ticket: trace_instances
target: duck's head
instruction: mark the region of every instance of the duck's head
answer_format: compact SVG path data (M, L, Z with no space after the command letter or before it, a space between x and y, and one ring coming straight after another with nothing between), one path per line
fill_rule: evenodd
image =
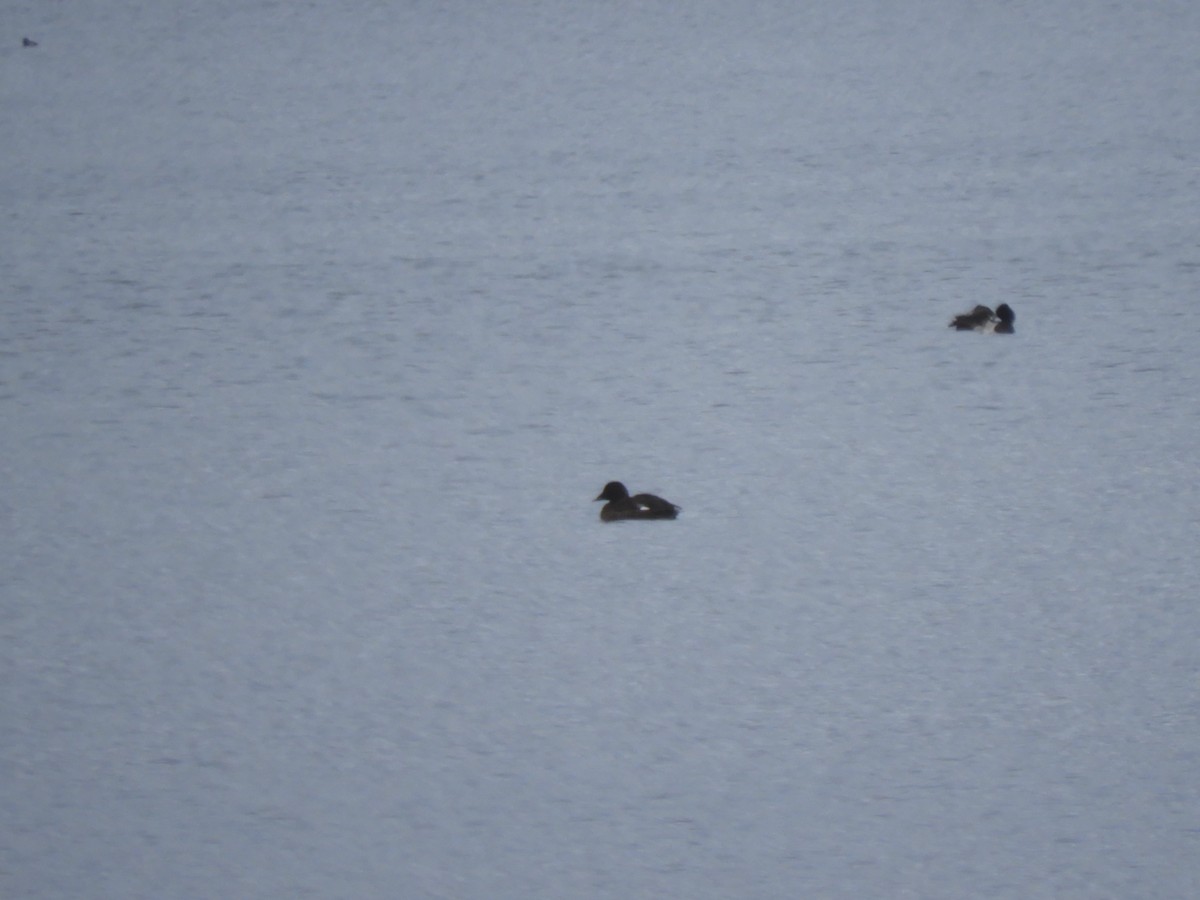
M594 502L601 500L611 501L627 499L630 497L626 487L620 481L613 481L606 484L601 493L596 497Z

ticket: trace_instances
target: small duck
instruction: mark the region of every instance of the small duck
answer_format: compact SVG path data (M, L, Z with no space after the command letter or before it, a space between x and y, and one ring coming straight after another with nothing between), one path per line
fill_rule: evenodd
M992 329L992 333L1001 334L1014 334L1014 329L1015 313L1008 304L1002 304L997 307L995 313L997 321Z
M949 324L949 326L961 331L965 330L980 331L985 329L994 319L994 314L989 307L982 305L977 305L972 312L957 315Z
M620 481L613 481L606 484L603 490L595 499L608 501L600 510L600 518L606 522L628 519L675 519L680 511L680 507L654 495L644 493L630 496L626 487Z

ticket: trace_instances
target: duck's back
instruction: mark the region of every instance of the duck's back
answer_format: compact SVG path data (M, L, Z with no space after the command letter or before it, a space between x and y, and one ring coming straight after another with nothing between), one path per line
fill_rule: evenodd
M642 518L662 518L673 519L677 517L680 508L674 504L657 496L643 493L635 495L631 498L632 503L638 505Z
M982 330L993 318L993 313L990 308L982 305L977 305L971 312L957 315L950 323L950 327L960 330Z

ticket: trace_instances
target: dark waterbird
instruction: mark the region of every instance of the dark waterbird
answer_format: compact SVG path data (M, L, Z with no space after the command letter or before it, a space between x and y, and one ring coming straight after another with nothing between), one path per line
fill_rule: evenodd
M993 332L999 334L1013 334L1014 330L1015 314L1011 307L1006 304L1002 304L996 308L996 317L998 321L993 328Z
M601 508L600 517L605 522L629 519L675 519L680 511L679 507L657 496L643 493L630 496L626 487L621 482L613 481L606 484L603 490L595 499L609 501Z

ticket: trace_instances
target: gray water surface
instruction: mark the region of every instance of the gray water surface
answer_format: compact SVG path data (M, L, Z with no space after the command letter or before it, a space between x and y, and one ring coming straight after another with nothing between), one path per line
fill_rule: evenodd
M1197 174L1200 8L1178 3L950 3L569 4L200 3L183 10L131 3L15 4L0 57L0 105L7 117L0 261L0 893L13 898L655 897L1186 898L1200 895L1200 562ZM591 498L612 478L682 505L677 522L601 525ZM1016 336L957 334L944 326L954 313L1004 301L1017 310Z

